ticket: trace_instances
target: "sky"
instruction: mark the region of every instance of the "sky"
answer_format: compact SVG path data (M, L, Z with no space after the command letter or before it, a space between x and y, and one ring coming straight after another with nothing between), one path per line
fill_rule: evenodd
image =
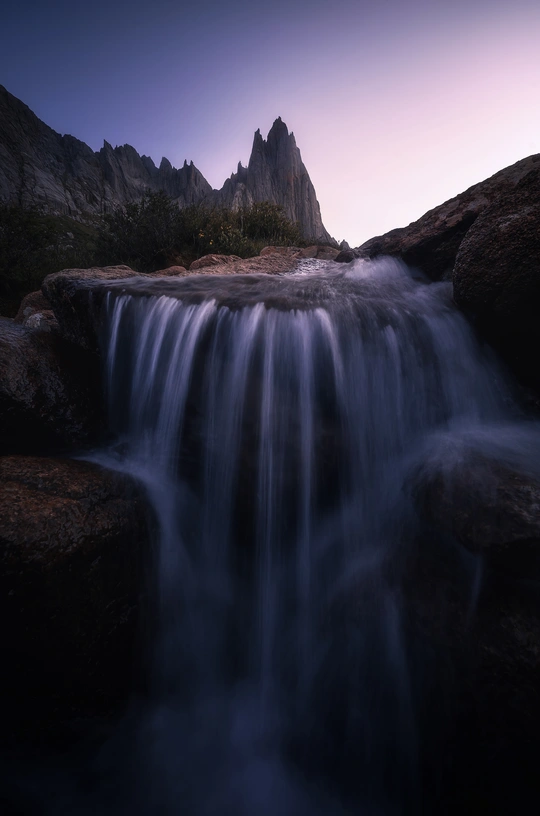
M334 237L355 246L376 235L412 222L426 211L520 159L540 151L540 0L356 0L199 0L195 2L115 0L82 3L59 0L5 0L0 19L0 82L57 132L71 134L98 150L106 140L114 145L129 143L158 163L164 155L176 166L191 159L214 188L219 188L240 162L247 165L256 128L265 136L278 115L293 133L317 193L325 226Z

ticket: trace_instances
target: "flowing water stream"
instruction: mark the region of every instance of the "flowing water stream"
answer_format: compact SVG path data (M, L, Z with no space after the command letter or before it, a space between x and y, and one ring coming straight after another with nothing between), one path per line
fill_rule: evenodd
M394 259L348 265L306 263L302 272L289 276L196 277L178 280L118 282L109 288L103 341L111 420L117 443L108 460L144 481L159 524L150 583L147 692L130 725L111 751L122 754L125 769L123 792L105 797L97 812L199 816L320 816L351 813L374 816L420 812L422 748L421 709L427 683L408 640L403 574L418 525L408 491L409 473L430 439L491 438L516 413L496 362L478 343L464 317L452 305L450 284L427 284Z

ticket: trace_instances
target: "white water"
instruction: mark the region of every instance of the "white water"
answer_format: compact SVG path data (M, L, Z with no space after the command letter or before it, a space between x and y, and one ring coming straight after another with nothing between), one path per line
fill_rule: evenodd
M415 281L403 265L390 259L343 269L332 264L302 276L198 279L117 285L107 296L105 338L111 421L119 440L116 464L144 481L160 526L151 581L153 624L149 645L148 692L128 729L129 745L120 744L127 782L118 795L103 799L99 812L200 816L327 816L340 813L392 814L419 813L421 746L419 719L423 689L405 631L402 571L417 525L407 489L408 473L422 452L462 448L476 442L511 459L520 427L509 424L516 413L495 361L478 344L464 318L452 306L450 285Z

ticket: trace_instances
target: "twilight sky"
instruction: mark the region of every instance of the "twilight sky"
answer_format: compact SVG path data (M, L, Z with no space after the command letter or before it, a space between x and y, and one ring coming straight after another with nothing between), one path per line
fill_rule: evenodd
M331 234L355 246L371 237L414 220L424 212L515 161L540 151L540 0L256 0L184 0L96 0L84 4L65 0L7 0L0 17L0 82L57 132L70 133L98 150L105 139L114 145L129 143L158 162L164 154L176 166L192 159L213 187L220 187L239 162L248 163L254 131L259 127L264 137L278 115L293 132L316 189L324 222Z

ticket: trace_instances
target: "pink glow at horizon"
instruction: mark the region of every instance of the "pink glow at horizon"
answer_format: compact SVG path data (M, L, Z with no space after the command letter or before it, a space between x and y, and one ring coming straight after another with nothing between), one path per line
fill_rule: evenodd
M0 81L58 132L68 132L99 150L104 138L113 144L129 143L158 163L164 154L176 167L191 159L214 187L220 187L239 162L248 163L254 131L259 127L264 137L278 115L294 133L316 190L325 224L331 234L356 246L371 237L411 222L433 207L525 156L540 152L540 1L455 0L452 4L430 0L381 0L374 2L347 0L275 0L271 5L260 0L228 2L156 0L151 6L139 0L132 0L127 17L124 2L95 0L91 8L53 0L45 8L35 0L23 0L8 12L0 36Z

